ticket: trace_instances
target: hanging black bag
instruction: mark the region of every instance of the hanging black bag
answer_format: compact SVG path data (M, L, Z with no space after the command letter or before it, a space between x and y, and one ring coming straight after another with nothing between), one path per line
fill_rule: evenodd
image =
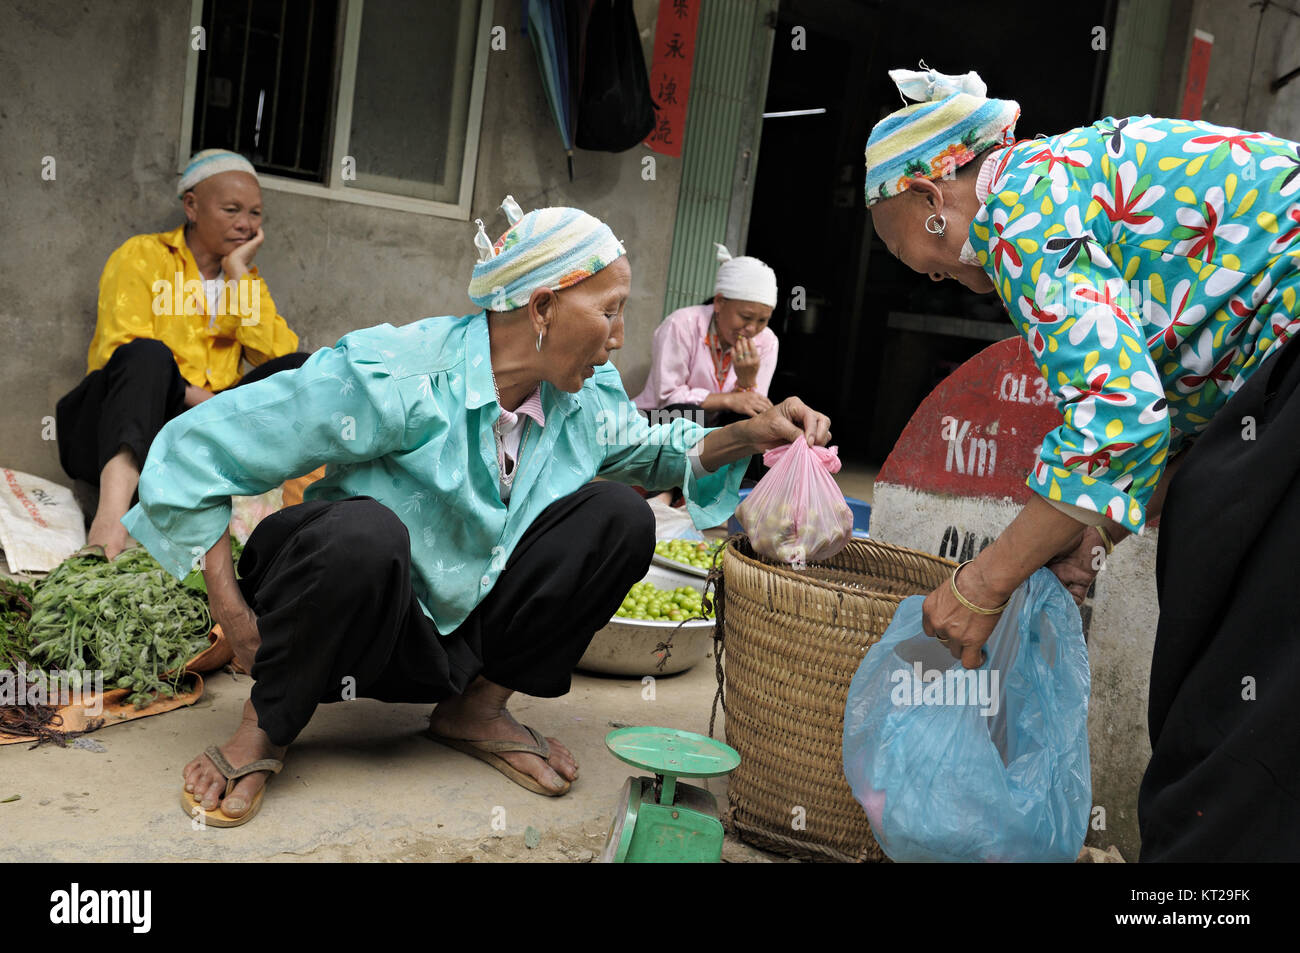
M642 142L655 126L655 106L651 97L648 75L631 0L596 0L591 10L585 41L585 59L574 143L579 148L598 151L622 152Z

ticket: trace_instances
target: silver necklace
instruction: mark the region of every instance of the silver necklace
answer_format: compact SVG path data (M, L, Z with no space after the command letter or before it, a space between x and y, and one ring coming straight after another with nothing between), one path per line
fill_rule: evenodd
M493 423L493 430L496 446L500 481L505 488L511 488L515 477L521 468L522 454L530 428L531 418L526 418L519 445L513 467L508 474L505 470L506 458L504 446L501 416ZM503 409L494 371L492 377L495 394L499 409Z

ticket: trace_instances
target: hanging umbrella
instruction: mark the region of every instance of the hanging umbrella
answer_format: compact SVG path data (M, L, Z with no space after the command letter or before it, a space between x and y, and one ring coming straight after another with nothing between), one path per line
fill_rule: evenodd
M545 93L566 151L569 180L574 178L573 147L578 89L580 81L580 42L585 21L590 8L589 0L523 0L525 30L532 40Z

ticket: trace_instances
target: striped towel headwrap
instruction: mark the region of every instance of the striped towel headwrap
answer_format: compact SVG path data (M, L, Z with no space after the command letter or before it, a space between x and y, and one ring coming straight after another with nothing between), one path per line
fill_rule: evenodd
M205 179L218 174L231 171L245 172L256 177L255 169L248 159L236 153L220 149L208 149L194 154L185 169L178 184L178 198L183 198L184 194Z
M492 247L492 256L475 264L468 290L469 297L479 307L497 312L513 310L526 304L535 288L543 287L558 290L572 286L601 270L626 253L625 248L606 224L579 209L556 207L534 210L524 215L503 234Z
M1015 101L984 98L988 88L974 71L958 77L944 75L926 67L925 71L891 70L888 74L905 97L919 101L888 115L872 129L865 149L866 171L865 194L867 207L906 191L911 179L949 177L988 148L1012 144L1020 107Z

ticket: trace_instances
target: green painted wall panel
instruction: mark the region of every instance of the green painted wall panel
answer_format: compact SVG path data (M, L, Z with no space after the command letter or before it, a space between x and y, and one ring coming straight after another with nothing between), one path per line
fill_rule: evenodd
M1155 112L1163 63L1166 53L1168 24L1170 19L1170 0L1119 0L1106 85L1101 115L1119 117Z
M759 17L773 6L766 0L709 0L700 7L695 58L684 142L683 169L665 299L665 314L684 306L699 303L712 293L716 265L713 242L725 240L732 204L745 108L755 108L745 88L753 57L762 51L757 43Z

